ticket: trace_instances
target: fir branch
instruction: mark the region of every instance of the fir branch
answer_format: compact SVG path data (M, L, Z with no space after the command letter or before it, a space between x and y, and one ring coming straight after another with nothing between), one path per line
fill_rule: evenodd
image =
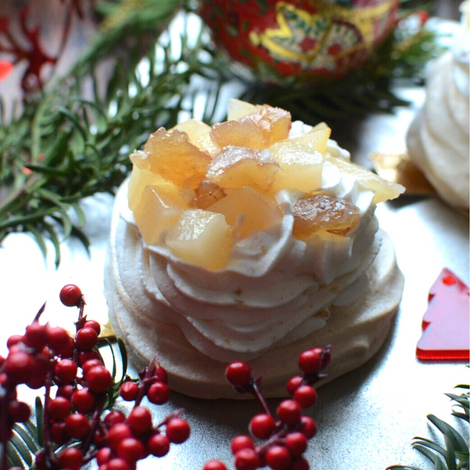
M412 447L426 457L433 465L434 470L462 470L469 469L469 455L468 436L465 438L451 425L433 415L428 415L427 420L442 434L443 444L423 437L415 437L412 442ZM445 394L451 399L453 406L453 410L452 415L458 418L463 419L465 423L469 424L469 402L470 396L469 389L469 385L458 385L454 388L468 390L459 395L453 394ZM395 465L387 468L387 470L423 470L417 467Z

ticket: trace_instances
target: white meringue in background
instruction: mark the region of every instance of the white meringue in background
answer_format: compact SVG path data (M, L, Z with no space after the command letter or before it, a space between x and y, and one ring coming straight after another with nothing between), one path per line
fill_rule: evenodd
M462 17L462 29L456 38L452 49L434 62L430 68L426 90L426 98L423 108L419 111L408 132L407 139L408 152L412 160L423 172L442 198L457 209L469 210L469 69L470 47L470 4L468 0L461 5Z

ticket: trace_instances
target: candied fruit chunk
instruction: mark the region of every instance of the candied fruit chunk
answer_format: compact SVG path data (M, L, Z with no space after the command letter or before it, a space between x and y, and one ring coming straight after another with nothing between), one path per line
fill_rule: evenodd
M189 210L184 211L176 224L170 231L166 239L166 243L172 252L182 260L188 263L202 267L212 271L216 271L224 268L229 260L232 243L232 232L223 215L199 209Z
M267 230L281 223L282 219L282 214L276 202L269 199L254 188L248 187L244 187L232 192L224 198L209 207L210 211L223 214L227 223L231 226L235 237L245 238L256 232Z
M306 238L317 230L323 230L344 235L352 228L356 225L360 217L359 210L356 206L349 202L326 194L319 193L298 199L294 206L294 223L293 234L298 238Z
M182 213L187 207L185 200L179 193L179 191L174 191L175 186L166 184L159 186L146 186L143 190L140 203L133 212L136 223L143 238L146 245L152 245L161 243L163 234L175 225Z
M190 142L200 149L211 155L213 155L219 151L218 147L214 144L210 138L211 127L208 125L200 121L193 119L191 119L183 123L177 125L172 129L175 129L184 132L188 135Z
M284 110L266 105L259 106L254 106L248 103L239 102L236 106L232 104L235 109L229 110L230 119L233 116L241 116L236 120L230 120L226 122L214 125L212 129L211 136L214 143L220 148L230 145L242 146L259 149L265 149L274 143L288 138L291 126L291 117L290 113ZM245 114L247 111L252 111L248 114Z
M310 193L320 188L322 184L322 172L324 159L320 152L316 151L307 152L300 144L286 141L275 144L268 149L271 153L280 166L280 170L276 174L272 188L272 192L277 192L282 189L299 190L306 193Z
M257 111L241 119L241 123L248 119L254 121L262 131L265 141L265 147L269 146L277 142L288 138L292 122L290 113L280 108L272 107L268 105L264 105L260 106L256 106Z
M275 176L280 167L276 161L271 155L268 150L256 150L244 147L228 146L223 149L213 158L208 167L206 178L223 188L231 188L236 189L248 185L256 187L262 191L266 191L271 187Z
M238 120L244 117L257 111L256 106L250 103L241 100L235 99L230 99L227 110L227 116L228 120Z
M211 205L215 203L226 196L224 192L221 187L214 183L206 179L201 182L196 190L196 203L198 208L203 209L207 209Z
M152 133L144 147L144 151L139 153L134 153L133 163L143 170L148 170L161 175L164 179L173 183L182 188L188 188L193 189L197 188L198 184L204 177L211 156L201 150L190 142L188 136L185 132L175 129L168 131L163 127Z
M133 211L137 208L140 203L141 198L144 190L147 185L155 185L164 184L165 180L159 175L152 172L148 170L143 170L139 169L136 165L134 165L132 171L129 183L128 194L128 202L129 208Z
M288 139L289 142L293 142L298 144L308 152L317 151L325 156L327 147L328 140L331 134L331 130L325 123L321 123L316 126L310 131L305 134L295 137Z
M211 138L217 147L222 149L227 146L239 146L248 147L254 149L262 149L267 147L262 130L258 126L253 120L245 120L241 121L229 121L216 124L212 127Z
M339 158L327 155L326 160L336 166L342 174L348 174L353 176L357 179L358 183L362 189L369 190L374 193L373 203L376 204L387 200L396 198L405 191L405 188L399 184L390 182L384 179L372 172L364 168Z

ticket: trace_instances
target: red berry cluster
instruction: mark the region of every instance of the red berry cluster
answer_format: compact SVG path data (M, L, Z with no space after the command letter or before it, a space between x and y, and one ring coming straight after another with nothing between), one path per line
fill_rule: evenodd
M44 413L43 417L45 445L37 454L35 463L37 470L65 469L77 470L95 458L100 470L134 470L137 461L151 454L160 457L167 454L171 443L180 444L189 437L190 428L178 411L169 415L159 425L153 426L151 412L140 404L145 397L152 404L166 403L170 395L165 368L154 362L144 369L136 381L128 380L115 388L112 375L103 363L97 347L101 327L95 320L87 320L83 314L85 303L80 289L73 285L67 285L61 290L60 299L64 305L79 308L75 338L62 328L38 323L45 306L39 311L33 323L26 328L25 334L12 336L7 343L9 351L7 358L0 357L0 448L4 457L0 465L0 470L6 470L6 445L12 437L12 429L15 422L26 422L31 415L28 404L17 401L16 386L22 383L33 389L45 387ZM117 395L118 390L123 400L136 402L128 416L119 411L103 412L111 395ZM66 446L59 454L54 449L60 446ZM70 445L80 440L80 446Z
M255 470L263 467L267 467L273 470L307 470L311 467L303 455L307 448L308 442L316 433L316 424L313 419L302 414L303 410L309 408L315 404L317 399L317 392L312 385L325 376L320 372L328 366L331 357L330 348L316 348L305 351L298 357L298 364L304 375L298 375L291 378L287 384L287 390L292 398L282 401L277 408L275 420L259 389L260 379L252 379L251 369L246 363L239 361L231 363L226 369L226 377L230 384L240 393L252 393L259 402L263 409L263 413L254 416L250 422L249 427L252 437L245 435L236 436L232 441L231 450L235 459L235 470ZM217 460L211 460L205 464L203 470L227 470L226 465ZM261 445L255 446L253 438L267 441Z

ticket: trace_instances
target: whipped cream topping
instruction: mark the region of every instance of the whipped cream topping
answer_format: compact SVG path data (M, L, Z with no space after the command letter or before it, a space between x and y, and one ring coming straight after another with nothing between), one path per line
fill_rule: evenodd
M127 207L121 207L121 227L117 232L117 247L119 277L130 298L139 299L139 308L134 309L141 322L163 321L178 325L189 342L204 354L218 361L247 360L255 358L270 348L288 344L326 326L331 305L345 306L353 304L368 289L368 280L366 272L379 250L381 241L377 234L378 222L374 214L373 193L360 187L354 176L341 173L336 166L325 161L322 172L322 189L356 205L360 213L359 223L345 236L320 230L305 240L296 239L292 233L294 221L293 208L296 201L304 193L282 190L275 196L284 217L279 225L235 242L227 265L223 270L214 272L186 263L174 255L164 244L145 246L142 239L136 240L139 234L132 212ZM349 153L330 140L326 153L339 158L349 159ZM312 128L295 121L290 137L307 132Z
M456 207L469 210L469 70L470 48L469 3L465 1L466 11L463 17L464 26L455 41L454 48L435 61L429 71L425 103L410 127L407 137L407 145L410 156L415 164L420 168L444 200Z

